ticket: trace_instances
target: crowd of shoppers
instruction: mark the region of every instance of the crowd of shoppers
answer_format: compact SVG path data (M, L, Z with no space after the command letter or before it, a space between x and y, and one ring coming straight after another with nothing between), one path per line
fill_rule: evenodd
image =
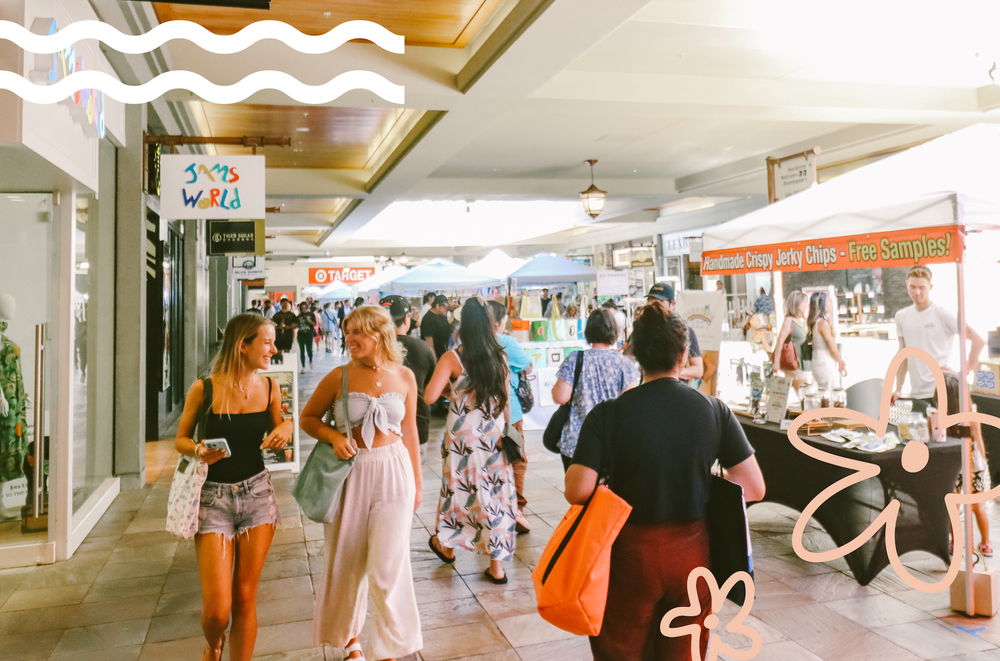
M324 523L325 550L314 615L314 642L345 650L348 659L363 658L358 638L371 615L370 652L374 659L393 659L415 653L423 644L410 562L410 526L423 492L420 447L429 441L432 404L448 401L441 450L442 475L430 550L444 563L453 563L458 549L485 555L489 560L483 579L505 585L517 533L530 531L524 482L528 459L509 461L503 447L507 427L523 432L523 413L517 392L522 380L533 378L531 357L507 331L508 309L503 303L472 297L449 319L450 300L441 294L425 298L425 310L416 315L405 297L387 296L376 305L318 305L302 301L296 314L286 298L271 320L261 309L231 319L211 380L214 396L206 437L228 439L232 457L191 440L205 386L199 380L190 390L178 434L177 449L210 464L196 538L204 599L202 622L207 645L203 659L220 659L231 613L230 654L232 659L250 659L256 633L255 594L264 559L280 515L260 448L281 448L291 439L291 421L282 421L280 389L257 371L298 342L301 368L312 367L314 340L325 339L327 352L333 352L338 337L345 344L347 363L324 376L301 413L300 428L344 459L355 458L331 523ZM613 549L606 627L591 641L596 659L638 659L676 643L655 634L660 619L692 567L707 562L703 519L709 469L716 459L754 500L764 489L747 441L724 406L684 384L700 366L690 360L693 332L673 313L673 288L656 286L637 319L627 354L615 349L622 339L621 312L612 301L590 312L584 334L590 348L570 354L561 365L551 394L557 403L570 403L570 416L558 444L566 473L566 500L583 503L594 488L607 451L617 456L609 484L635 508ZM575 301L563 308L558 294L545 304L550 316L576 315ZM651 409L668 413L668 427L647 414ZM346 397L349 421L340 414ZM581 376L573 389L578 362Z

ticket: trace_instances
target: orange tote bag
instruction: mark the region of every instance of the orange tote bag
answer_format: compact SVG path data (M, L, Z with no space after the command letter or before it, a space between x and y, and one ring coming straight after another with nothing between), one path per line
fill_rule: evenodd
M597 636L601 630L608 592L612 545L632 510L631 506L605 486L600 484L586 504L572 506L554 532L532 574L539 614L548 622L561 629L577 635Z

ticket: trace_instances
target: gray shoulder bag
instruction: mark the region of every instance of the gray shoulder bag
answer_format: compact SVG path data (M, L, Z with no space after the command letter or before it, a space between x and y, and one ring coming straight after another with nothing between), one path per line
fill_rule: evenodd
M293 494L303 513L311 520L321 523L332 523L335 517L344 483L353 465L355 456L343 461L337 456L331 444L319 440L306 462L295 483ZM341 395L343 410L345 434L350 438L351 430L348 397L348 367L346 363L342 368L343 377Z

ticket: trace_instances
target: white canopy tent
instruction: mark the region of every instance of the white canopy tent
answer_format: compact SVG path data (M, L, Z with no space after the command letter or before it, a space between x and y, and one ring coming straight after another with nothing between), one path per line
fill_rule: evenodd
M705 251L730 249L858 234L960 224L972 228L1000 228L1000 125L979 124L942 137L858 169L746 215L705 231L702 239Z
M499 249L494 249L487 256L480 260L469 265L468 269L473 272L479 274L499 278L506 278L514 271L521 267L525 263L525 259L509 257L506 253Z
M703 269L737 272L733 260L719 266L720 257L740 256L745 248L746 266L738 266L739 272L765 271L758 260L751 265L750 254L772 253L788 245L841 237L869 236L906 230L962 226L966 232L1000 228L1000 125L980 124L950 134L846 174L747 215L703 232ZM964 266L965 255L963 250L950 254L947 261L957 264L959 336L964 342L959 353L961 374L968 371L964 341L967 336ZM974 614L972 511L965 505L964 537L966 580L966 611ZM826 267L830 270L868 267L865 263L852 262L840 251L837 262ZM971 484L969 446L963 445L963 484ZM967 412L968 382L962 378L960 411ZM910 260L910 264L925 261L918 257ZM817 270L814 263L808 270Z
M456 290L475 289L498 286L501 282L499 278L474 273L465 267L443 259L434 259L414 268L403 274L383 283L384 286L396 292L423 290Z
M517 270L510 273L508 277L516 282L518 286L584 282L593 282L597 279L596 270L564 258L554 256L548 253L538 253Z
M338 280L323 288L316 295L317 300L349 300L355 297L350 287Z
M396 265L388 267L366 279L357 285L358 292L367 292L377 290L383 285L391 280L408 272L408 270L405 266Z

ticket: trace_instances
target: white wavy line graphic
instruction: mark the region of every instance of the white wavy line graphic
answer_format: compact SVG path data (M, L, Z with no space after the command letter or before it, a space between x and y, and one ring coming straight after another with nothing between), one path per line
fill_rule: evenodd
M258 71L231 85L218 85L193 72L180 70L166 72L141 85L135 86L127 85L103 72L88 70L74 73L52 85L38 86L21 76L9 71L0 71L0 88L12 92L26 101L38 104L54 104L84 89L98 90L122 103L131 104L146 103L176 89L189 90L205 101L220 104L237 103L263 89L274 89L303 104L318 105L330 102L351 90L360 89L368 90L388 102L403 105L405 96L405 87L391 82L375 72L356 70L342 73L327 83L315 86L305 84L287 73L276 71Z
M231 54L243 51L259 41L273 38L304 54L321 54L331 52L348 41L356 39L367 40L392 53L404 54L405 36L393 33L379 24L364 20L353 20L338 25L323 35L306 35L283 21L266 20L254 22L233 35L216 35L197 23L179 20L164 23L141 35L128 35L101 21L85 20L72 23L52 35L39 35L16 23L0 20L0 38L11 41L27 52L45 54L60 52L82 40L97 39L120 53L137 54L149 52L172 40L187 40L207 51L217 54Z

